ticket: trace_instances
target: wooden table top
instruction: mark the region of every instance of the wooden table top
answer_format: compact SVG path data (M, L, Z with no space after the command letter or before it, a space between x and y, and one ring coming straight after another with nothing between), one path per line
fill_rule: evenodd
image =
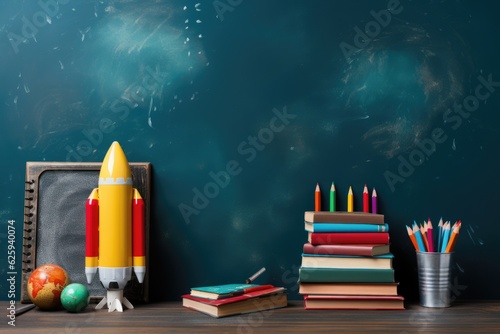
M108 313L106 309L95 311L92 304L82 313L70 313L63 310L53 311L42 311L37 308L15 316L15 329L27 333L157 333L213 333L222 334L229 333L242 334L265 333L396 333L404 334L415 333L500 333L500 301L471 301L456 303L448 308L434 309L406 303L406 310L389 311L361 310L304 310L302 301L289 301L289 306L285 308L216 319L201 313L181 307L181 302L169 302L139 305L134 310L126 310L122 313ZM3 316L0 332L14 329L8 324L8 302L2 301L0 305L7 317ZM16 303L16 307L21 308L23 304Z

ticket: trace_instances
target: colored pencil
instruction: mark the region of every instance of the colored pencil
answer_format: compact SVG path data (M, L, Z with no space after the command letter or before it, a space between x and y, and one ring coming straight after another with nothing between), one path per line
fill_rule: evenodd
M331 212L335 212L336 210L335 205L336 207L335 194L336 192L335 187L333 182L332 181L330 192L330 210Z
M442 251L443 253L446 251L446 247L448 243L450 237L450 233L451 225L448 221L443 227L444 232L443 237L441 249L441 253Z
M418 243L417 242L414 234L413 233L412 229L408 226L406 226L408 235L409 235L411 241L414 246L415 250L419 251Z
M408 234L415 249L421 252L435 252L446 253L453 252L456 242L458 238L461 226L461 220L457 220L452 226L450 220L443 223L443 219L441 217L438 225L437 240L435 239L434 230L431 219L429 217L424 223L419 225L414 221L411 227L406 226Z
M437 247L436 251L440 251L442 244L442 239L443 229L442 231L443 225L443 221L441 216L439 223L438 224L438 240Z
M426 250L424 243L422 239L418 225L417 226L416 221L413 226L413 233L417 241L418 247L420 252L425 252Z
M430 251L429 245L426 234L427 230L427 224L424 220L424 226L420 225L420 232L422 236L422 239L424 243L426 250L426 251Z
M315 211L321 211L321 194L319 185L317 182L315 193Z
M347 201L348 206L347 211L349 212L353 212L354 203L353 196L352 187L349 187L348 197Z
M446 247L445 251L448 253L453 251L461 226L461 222L459 221L455 224L453 228L453 233L452 231L451 236L447 246Z
M373 214L377 214L377 209L378 211L377 204L378 200L377 197L377 193L375 189L376 188L373 188L372 195L372 212Z
M431 220L428 217L427 230L427 236L429 247L429 252L433 252L435 251L433 233L433 228Z
M363 193L363 212L369 213L369 197L367 185L365 183Z

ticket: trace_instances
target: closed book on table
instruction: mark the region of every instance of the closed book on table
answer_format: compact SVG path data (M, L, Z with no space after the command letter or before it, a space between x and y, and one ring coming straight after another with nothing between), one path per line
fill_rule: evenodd
M303 247L303 253L310 254L340 255L347 255L370 256L374 256L379 255L386 254L390 253L390 248L389 244L348 244L326 245L313 245L310 243L305 243Z
M335 223L317 223L305 222L305 230L309 232L388 232L389 228L388 224L371 224Z
M272 287L274 288L265 289L252 292L237 296L221 299L213 299L201 298L186 294L182 296L183 306L217 318L233 315L260 311L284 307L287 307L287 296L286 296L284 287Z
M308 232L308 242L314 245L329 244L389 244L389 234L386 232L377 232L369 233L371 232L361 233L324 233Z
M373 283L377 282L382 283L394 283L394 269L370 269L362 268L364 269L355 268L357 269L339 268L317 268L301 267L299 270L299 281L304 283L311 282L341 282L362 283L366 283L368 282Z
M404 310L404 298L401 296L354 296L346 295L348 296L336 295L305 295L304 300L305 310L320 309L362 309L385 310Z
M380 214L367 213L363 212L353 212L337 211L333 212L325 211L306 211L304 217L305 222L322 223L352 223L357 224L361 223L368 224L384 224L384 215Z
M397 295L398 283L318 283L301 283L299 285L299 294L306 295L377 295Z
M393 254L386 254L372 257L360 256L338 255L331 255L309 254L304 253L302 256L302 267L319 268L384 268L388 269L392 267Z

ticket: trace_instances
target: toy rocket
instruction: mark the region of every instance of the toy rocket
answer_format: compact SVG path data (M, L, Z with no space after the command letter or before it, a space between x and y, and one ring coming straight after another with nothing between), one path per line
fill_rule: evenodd
M91 283L96 272L99 271L99 277L102 284L107 291L107 296L95 307L100 310L106 303L109 312L115 311L123 312L123 305L132 310L133 306L123 295L123 289L132 276L132 267L140 284L144 280L146 260L145 258L144 203L137 189L132 187L132 178L130 168L125 155L119 143L114 141L109 149L102 164L99 177L98 188L93 189L86 202L86 247L85 270L88 283Z

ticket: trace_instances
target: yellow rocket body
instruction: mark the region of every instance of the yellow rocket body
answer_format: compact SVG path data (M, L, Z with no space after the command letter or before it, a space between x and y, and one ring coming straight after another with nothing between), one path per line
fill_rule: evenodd
M125 155L123 151L119 145L113 145L110 149L105 157L99 177L99 204L100 208L99 213L99 268L132 267L132 212L131 207L133 192L131 173L129 165Z
M100 223L99 228L99 267L132 267L132 227L131 216L132 188L131 184L106 184L99 184L99 198L102 208L99 213L99 219Z

